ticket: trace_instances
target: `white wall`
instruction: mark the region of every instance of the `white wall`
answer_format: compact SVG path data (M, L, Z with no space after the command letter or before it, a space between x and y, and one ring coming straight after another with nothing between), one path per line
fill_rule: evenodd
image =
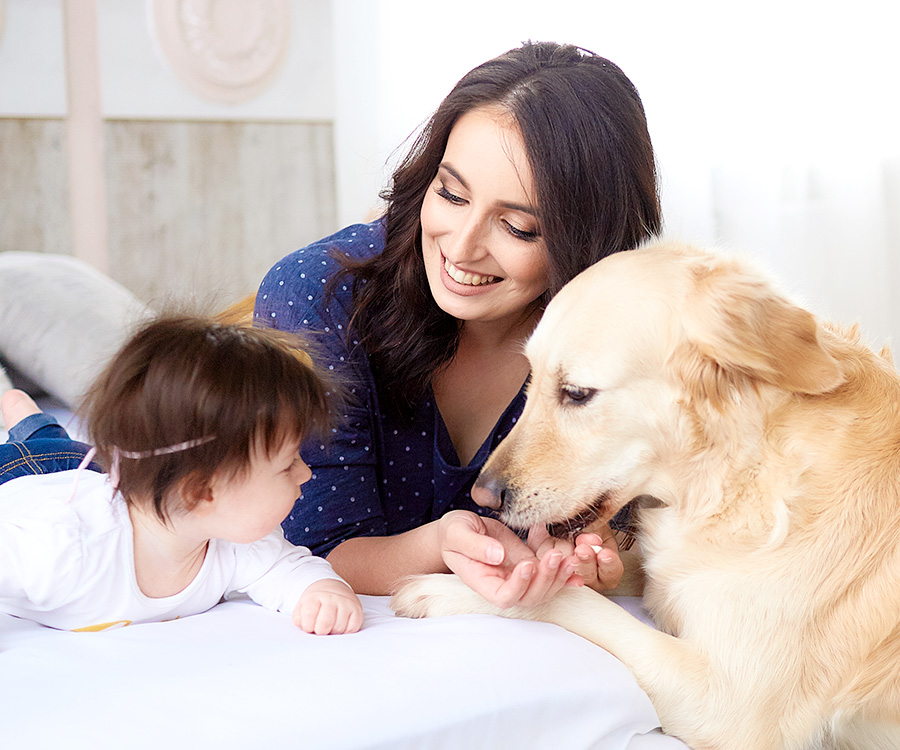
M642 93L661 169L667 230L691 240L724 244L757 255L823 315L846 321L860 320L875 342L900 333L900 98L900 46L896 42L896 24L882 0L859 0L850 6L806 0L756 0L742 4L717 0L455 0L452 4L404 0L292 0L293 40L281 73L260 97L237 106L212 104L189 92L159 59L145 30L146 0L97 0L104 117L112 118L209 120L334 121L338 224L359 220L372 210L391 170L384 165L460 77L473 66L529 38L574 42L609 57L626 71ZM0 0L6 9L0 45L0 116L62 117L66 113L61 0Z
M693 241L722 244L754 254L822 314L847 322L859 320L875 342L900 333L900 100L900 47L892 14L881 0L864 0L848 5L802 0L757 0L741 3L712 0L553 0L422 2L415 0L335 0L338 60L338 146L339 216L343 222L355 221L373 205L374 195L390 174L383 163L469 68L527 39L571 42L593 50L620 64L642 93L661 169L667 231Z
M65 72L63 48L63 20L60 0L0 0L5 3L5 18L0 31L0 116L64 117L66 112Z
M291 0L290 40L279 73L265 91L249 101L235 105L217 104L194 93L181 84L155 46L152 38L151 5L147 0L97 0L100 64L103 116L114 119L141 119L273 121L331 121L334 117L334 88L331 13L331 0ZM0 32L0 116L66 116L66 76L63 47L63 0L0 0L6 7L5 21Z
M0 252L10 250L72 254L110 275L147 301L193 297L222 307L254 291L266 270L283 255L336 229L333 135L335 89L331 0L239 0L238 4L176 0L0 0Z

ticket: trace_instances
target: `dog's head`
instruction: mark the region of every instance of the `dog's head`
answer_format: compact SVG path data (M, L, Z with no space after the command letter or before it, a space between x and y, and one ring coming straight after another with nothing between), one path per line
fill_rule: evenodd
M715 433L733 427L726 417L748 399L760 400L760 394L820 394L834 389L844 380L840 368L819 342L820 327L813 315L782 296L759 273L736 261L672 243L658 243L608 257L575 278L552 301L525 349L533 370L525 409L516 426L489 459L473 489L473 498L483 505L502 508L501 517L514 528L546 523L557 535L572 534L597 519L607 519L636 496L652 496L667 505L678 502L676 492L683 480L672 477L686 453L702 451L724 440L729 451L741 437ZM740 430L761 429L765 416L749 409Z

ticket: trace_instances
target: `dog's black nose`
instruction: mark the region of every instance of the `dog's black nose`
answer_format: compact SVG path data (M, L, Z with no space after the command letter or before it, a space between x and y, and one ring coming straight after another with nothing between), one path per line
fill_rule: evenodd
M472 488L471 497L479 506L491 508L498 511L502 506L506 491L506 484L502 479L495 477L488 472L482 471Z

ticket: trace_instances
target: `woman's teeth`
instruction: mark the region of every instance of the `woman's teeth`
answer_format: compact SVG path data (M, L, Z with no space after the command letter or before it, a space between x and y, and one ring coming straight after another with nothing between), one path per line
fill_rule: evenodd
M444 267L448 275L454 280L459 283L467 285L476 286L492 283L498 280L498 277L487 275L483 275L465 272L453 265L449 260L445 258Z

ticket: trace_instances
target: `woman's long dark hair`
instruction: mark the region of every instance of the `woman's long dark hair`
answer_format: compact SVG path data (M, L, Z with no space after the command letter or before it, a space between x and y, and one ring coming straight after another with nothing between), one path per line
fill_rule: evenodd
M459 81L420 132L382 197L387 201L385 251L363 263L342 262L353 277L353 328L366 350L380 386L391 402L383 406L405 412L426 393L434 373L454 357L458 344L459 321L439 308L431 295L421 254L420 212L426 191L436 175L452 128L462 115L477 107L500 105L513 116L520 129L534 178L539 226L548 251L549 281L544 303L578 273L611 253L635 247L661 228L656 166L640 96L630 80L611 62L576 46L528 42L473 69Z

